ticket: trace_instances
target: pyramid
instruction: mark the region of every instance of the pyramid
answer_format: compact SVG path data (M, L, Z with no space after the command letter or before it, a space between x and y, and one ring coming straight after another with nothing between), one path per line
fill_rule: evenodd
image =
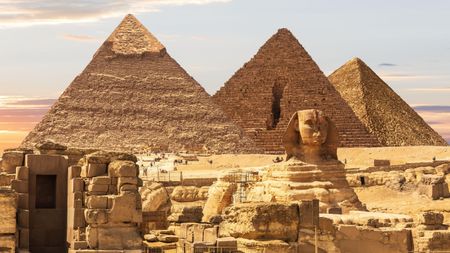
M34 129L23 141L22 147L30 147L39 142L47 139L76 148L130 151L138 151L151 147L171 151L197 151L207 149L211 152L224 153L249 152L254 150L254 143L244 136L243 130L233 123L212 100L205 90L167 53L165 47L132 15L127 15L115 30L96 52L91 61L81 74L77 76Z
M387 146L426 145L447 145L444 139L429 126L418 114L360 59L354 58L343 65L329 76L330 81L350 106L361 121L372 134L377 138L382 145Z
M284 153L281 142L282 136L290 118L295 111L307 109L320 109L336 123L342 146L346 147L369 146L379 146L377 139L369 133L347 104L342 98L307 52L289 30L280 28L259 50L255 56L233 75L213 97L214 101L221 106L228 116L246 131L247 135L255 140L258 147L262 148L267 153Z

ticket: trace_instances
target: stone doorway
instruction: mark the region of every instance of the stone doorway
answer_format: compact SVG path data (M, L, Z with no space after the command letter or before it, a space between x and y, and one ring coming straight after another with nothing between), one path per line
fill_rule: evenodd
M31 253L62 253L67 252L66 234L67 214L67 180L68 162L66 157L57 155L27 155L25 161L26 166L29 168L29 248Z

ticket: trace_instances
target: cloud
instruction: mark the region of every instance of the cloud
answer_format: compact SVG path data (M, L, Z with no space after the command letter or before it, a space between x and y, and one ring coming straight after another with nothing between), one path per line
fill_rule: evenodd
M416 80L433 79L437 79L446 78L449 76L443 75L424 75L407 73L391 72L386 72L380 71L382 72L378 72L378 76L384 80Z
M201 5L213 3L223 3L232 1L230 0L125 0L88 0L66 1L42 0L0 0L0 28L29 26L67 23L88 22L96 21L107 18L122 16L128 13L142 13L159 11L161 7L168 6L197 5Z
M425 106L415 106L414 108L421 117L450 144L450 106L434 105L427 105Z
M381 63L377 66L384 67L392 67L399 66L397 64L389 63Z
M84 35L78 35L68 34L64 34L62 37L66 40L78 41L85 42L96 41L99 39L97 38L92 36Z

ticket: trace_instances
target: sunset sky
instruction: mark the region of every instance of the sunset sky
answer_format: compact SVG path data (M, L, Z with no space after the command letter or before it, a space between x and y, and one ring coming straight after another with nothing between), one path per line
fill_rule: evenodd
M239 68L255 54L258 49L278 28L285 27L291 30L321 68L327 75L353 57L357 56L363 60L428 122L433 128L450 142L450 28L450 1L441 0L429 1L413 0L379 1L329 0L158 0L84 0L76 1L24 0L0 0L0 153L3 148L16 146L41 118L55 100L88 63L97 49L127 13L133 13L166 47L169 53L212 95Z

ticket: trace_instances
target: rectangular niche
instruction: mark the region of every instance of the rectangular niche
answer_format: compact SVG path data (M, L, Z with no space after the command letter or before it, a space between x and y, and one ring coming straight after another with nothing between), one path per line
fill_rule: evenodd
M56 208L56 179L57 179L56 175L36 175L36 195L35 208L38 209L52 209Z

